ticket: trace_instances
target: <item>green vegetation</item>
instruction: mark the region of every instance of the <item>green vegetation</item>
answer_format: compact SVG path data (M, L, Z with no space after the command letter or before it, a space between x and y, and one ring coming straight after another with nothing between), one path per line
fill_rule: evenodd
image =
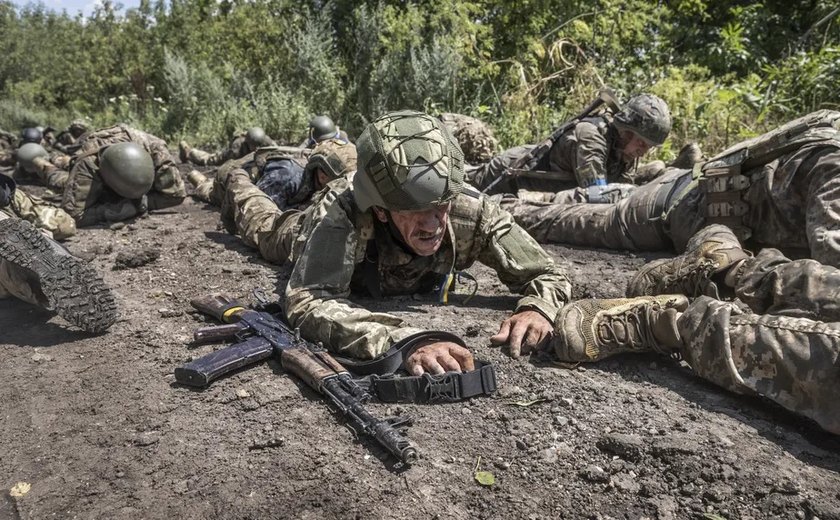
M300 140L310 115L326 112L353 135L368 121L388 109L411 108L432 112L454 111L474 115L493 124L504 146L536 141L591 100L602 83L612 86L625 97L647 90L662 96L672 108L676 129L660 153L667 157L686 140L700 140L706 150L716 150L792 117L820 108L840 108L840 10L833 0L780 0L716 2L709 0L364 0L154 0L142 0L141 6L119 15L108 0L88 19L54 13L37 4L18 11L8 0L0 0L0 128L11 130L38 123L61 127L76 117L88 117L97 127L122 120L170 139L186 138L205 145L226 142L231 133L254 123L263 126L269 134L291 143Z

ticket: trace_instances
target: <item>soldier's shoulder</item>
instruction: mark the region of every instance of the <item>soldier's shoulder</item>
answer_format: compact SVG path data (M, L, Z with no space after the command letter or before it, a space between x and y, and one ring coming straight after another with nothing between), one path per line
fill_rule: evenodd
M477 189L469 185L465 185L461 192L454 200L450 214L450 220L455 224L463 223L473 225L478 221L485 210L484 205L485 196L480 193Z

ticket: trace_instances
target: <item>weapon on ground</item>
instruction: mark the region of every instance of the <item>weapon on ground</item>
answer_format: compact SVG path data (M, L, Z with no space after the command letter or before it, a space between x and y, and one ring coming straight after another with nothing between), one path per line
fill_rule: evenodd
M414 463L419 455L417 449L398 427L410 424L410 418L377 419L363 406L372 396L354 380L346 369L325 350L306 341L269 313L246 308L231 297L221 294L215 294L190 301L196 309L228 324L198 329L194 334L196 342L207 343L235 337L240 342L183 365L175 370L176 381L185 385L203 387L224 374L276 354L283 368L297 376L321 395L348 420L354 431L369 435L404 464Z
M538 160L549 151L556 141L567 131L592 113L601 106L605 104L616 112L620 109L617 98L611 89L604 88L599 91L598 98L588 105L581 113L557 127L548 138L535 146L517 160L498 177L482 190L482 193L488 193L492 188L503 180L514 177L522 176L533 169L526 168L533 160ZM541 174L541 178L551 178Z

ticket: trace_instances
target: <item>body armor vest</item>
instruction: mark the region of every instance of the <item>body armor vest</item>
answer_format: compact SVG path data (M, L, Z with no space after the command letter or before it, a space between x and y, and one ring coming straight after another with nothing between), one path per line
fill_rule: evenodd
M760 171L759 167L805 146L834 140L840 147L840 111L820 110L789 122L782 126L762 135L737 144L706 162L695 164L695 177L699 178L699 186L705 195L705 206L704 213L708 224L722 224L730 227L742 241L751 237L751 231L744 223L744 217L749 211L749 206L743 199L744 193L752 183L751 174Z

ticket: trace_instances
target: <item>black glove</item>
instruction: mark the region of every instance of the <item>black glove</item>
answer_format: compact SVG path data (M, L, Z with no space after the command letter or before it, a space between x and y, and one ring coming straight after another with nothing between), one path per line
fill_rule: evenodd
M16 184L13 179L5 175L0 174L0 208L7 207L13 201L16 188Z

